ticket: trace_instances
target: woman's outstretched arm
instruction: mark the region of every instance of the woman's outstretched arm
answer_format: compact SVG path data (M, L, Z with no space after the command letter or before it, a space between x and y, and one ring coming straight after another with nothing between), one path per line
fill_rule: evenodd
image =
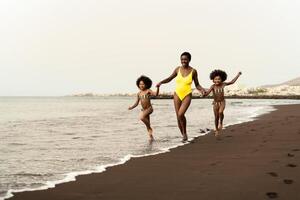
M169 82L174 79L177 75L178 67L177 67L169 77L159 82L156 86L156 87L160 87L161 84L164 84Z
M224 81L225 85L229 85L234 84L239 77L239 76L243 73L239 72L234 79L233 79L229 82L225 82Z
M197 70L194 69L193 75L193 79L195 84L196 89L200 91L203 96L205 93L205 89L199 84Z
M153 96L158 96L159 92L159 87L156 87L156 91L154 91L150 89L149 90L150 95Z

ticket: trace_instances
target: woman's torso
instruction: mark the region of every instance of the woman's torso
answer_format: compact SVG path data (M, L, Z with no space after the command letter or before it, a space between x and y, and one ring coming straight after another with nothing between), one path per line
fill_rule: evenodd
M195 70L191 67L188 68L190 69L183 69L183 67L179 67L178 70L177 75L175 81L176 79L176 87L175 91L178 92L188 93L192 92L192 88L191 85L193 81L193 70Z

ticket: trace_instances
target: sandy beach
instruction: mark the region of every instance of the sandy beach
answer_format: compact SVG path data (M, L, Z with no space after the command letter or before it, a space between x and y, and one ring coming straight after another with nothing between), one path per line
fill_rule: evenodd
M10 200L48 200L79 200L83 199L92 200L107 199L111 200L118 199L139 199L148 200L183 199L191 199L228 200L241 199L246 200L275 198L279 199L296 200L300 198L300 105L285 105L283 106L276 106L277 110L262 116L254 121L227 127L223 132L220 140L216 140L212 134L197 138L190 144L173 149L170 152L153 156L132 159L125 164L109 168L103 173L78 176L76 181L61 184L51 189L39 191L16 193Z

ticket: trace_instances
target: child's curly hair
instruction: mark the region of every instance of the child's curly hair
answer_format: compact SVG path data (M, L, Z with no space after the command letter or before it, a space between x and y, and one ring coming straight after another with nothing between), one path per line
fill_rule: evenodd
M226 72L218 69L213 71L210 73L210 79L213 80L216 76L220 76L220 77L223 83L227 78L227 76Z
M149 77L142 75L136 80L136 84L139 89L139 85L140 81L143 81L145 85L146 90L147 89L150 89L152 85L152 81Z

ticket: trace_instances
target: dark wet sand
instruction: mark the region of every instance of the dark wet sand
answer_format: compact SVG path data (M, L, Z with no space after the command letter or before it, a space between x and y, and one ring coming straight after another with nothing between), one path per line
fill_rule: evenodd
M200 137L191 144L176 148L168 153L146 157L133 159L123 165L112 167L103 173L79 176L76 181L58 185L54 188L42 191L16 193L12 200L69 200L73 199L80 200L84 199L91 200L105 199L110 200L119 199L132 200L136 199L143 200L193 199L216 200L245 200L274 199L299 200L300 196L300 105L289 105L287 106L277 106L278 110L262 116L258 120L228 127L223 133L221 140L216 140L212 134Z

